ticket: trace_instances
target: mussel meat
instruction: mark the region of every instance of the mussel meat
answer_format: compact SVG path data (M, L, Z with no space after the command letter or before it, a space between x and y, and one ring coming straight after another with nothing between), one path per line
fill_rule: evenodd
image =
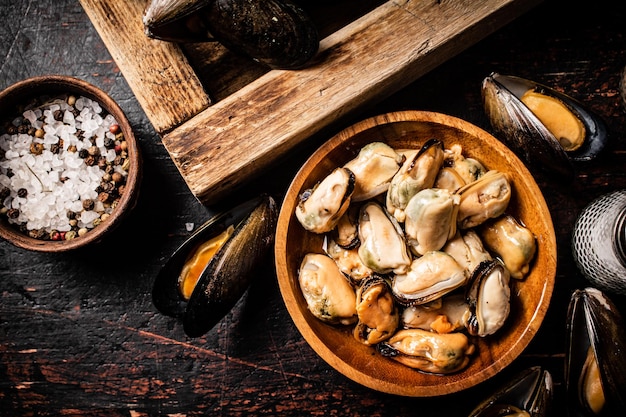
M229 312L243 295L253 280L254 270L265 257L272 245L278 213L277 205L271 196L264 195L245 202L230 210L214 216L197 229L172 255L158 274L153 285L152 297L155 307L163 314L182 319L185 333L191 337L198 337L206 333Z
M450 238L456 234L457 215L459 207L460 198L458 194L442 189L428 188L420 191L410 199L405 209L405 232L411 250L418 256L430 251L440 250Z
M626 336L625 323L616 305L600 290L590 287L580 290L575 290L572 295L568 309L565 381L570 415L574 417L613 416L623 415L626 405L626 357Z
M272 68L283 69L297 69L306 65L316 54L319 48L319 34L316 26L309 16L301 7L290 0L152 0L147 7L143 17L143 22L146 35L152 38L176 42L194 42L217 41L232 51L252 58Z
M348 277L351 283L355 286L359 286L364 279L373 275L374 271L363 263L358 253L358 247L347 249L340 246L335 240L328 236L325 236L323 243L322 248L327 255L334 260L342 273Z
M509 214L504 215L484 223L480 229L480 236L486 247L501 258L510 273L512 278L517 279L522 279L530 272L530 265L534 258L537 248L536 238L529 229L524 226L513 216Z
M512 192L509 174L495 170L490 170L475 181L467 184L457 191L460 196L460 201L457 215L458 227L462 229L467 229L478 226L489 219L496 218L504 213L510 201Z
M337 264L327 255L315 253L308 253L302 260L298 275L299 284L309 310L315 317L327 323L349 325L357 321L356 300L356 294L348 279L340 270Z
M355 177L351 170L344 168L336 168L326 177L312 188L304 191L300 196L300 201L296 208L296 217L305 229L315 233L324 233L330 231L335 227L349 207L351 201L351 197L355 189Z
M444 147L442 142L437 139L429 139L417 152L412 152L392 179L386 197L386 207L390 214L392 215L400 222L404 222L404 210L412 197L420 191L433 187L436 178L443 163L444 157Z
M466 367L476 348L464 333L457 332L441 334L420 329L404 329L397 332L389 339L377 345L378 350L383 356L391 358L407 366L427 373L448 374L460 371Z
M401 324L403 328L417 328L438 333L447 333L464 330L469 312L469 307L463 294L458 293L446 296L432 302L420 305L414 305L404 308L401 315Z
M457 182L467 184L474 182L487 172L486 167L479 161L473 158L467 157L463 155L463 150L461 146L457 144L453 144L449 148L445 150L444 167L453 169L461 180L456 179Z
M400 273L405 273L411 262L411 257L405 239L404 232L396 220L378 203L374 201L370 201L361 207L359 219L359 239L361 243L358 249L358 253L364 264L376 272L386 274L391 272Z
M405 274L397 274L393 277L392 290L395 297L401 304L407 306L428 303L465 285L467 278L464 268L450 255L441 251L430 251L419 257L412 260L408 270Z
M573 162L593 160L602 150L608 139L608 131L605 123L599 116L587 109L578 101L551 88L523 78L492 73L482 82L482 93L485 110L494 130L510 148L530 165L557 174L563 178L570 179L573 175Z
M353 172L356 178L356 184L354 194L352 198L354 202L364 201L384 193L388 190L392 179L399 170L404 161L404 156L387 144L383 142L373 142L362 147L356 157L343 166Z
M552 376L550 372L538 366L535 366L524 370L517 374L505 385L497 390L482 402L470 413L468 417L545 417L549 415L554 389Z
M471 278L466 292L466 296L470 312L466 326L471 335L482 337L493 334L503 326L509 316L510 310L510 273L499 259L494 259L489 261L483 261L475 270Z
M399 320L399 312L394 300L388 281L384 278L378 275L374 275L364 280L357 291L356 306L358 318L358 322L353 331L354 338L365 345L374 345L391 337L397 331Z
M456 235L451 239L447 241L442 250L452 256L465 270L467 276L470 277L481 262L491 260L492 256L485 248L482 241L479 236L475 231L470 229L466 231L457 231Z

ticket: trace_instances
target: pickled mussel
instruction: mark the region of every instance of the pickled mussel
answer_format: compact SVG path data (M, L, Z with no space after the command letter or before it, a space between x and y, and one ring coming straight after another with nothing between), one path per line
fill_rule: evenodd
M296 210L296 215L299 221L305 229L317 233L324 233L333 230L348 209L355 189L355 177L351 170L344 168L337 168L312 188L304 191L300 196L300 201Z
M622 415L626 409L626 360L624 355L626 351L626 334L625 323L615 304L600 290L590 287L581 290L577 290L572 294L568 310L565 374L566 389L568 397L569 415L573 417L612 416Z
M552 377L549 371L537 366L523 370L501 388L497 390L482 402L470 413L468 417L502 417L507 416L514 417L544 417L549 415L554 390Z
M535 257L537 246L536 238L529 229L524 226L514 217L508 214L504 215L489 221L482 225L480 229L480 236L486 247L501 259L514 279L522 279L530 272L530 265Z
M357 156L343 166L353 172L356 178L356 182L354 194L352 197L353 202L363 201L377 196L386 192L391 184L392 179L400 169L404 161L404 156L392 148L388 144L381 142L372 142L361 148Z
M389 340L377 344L378 351L384 356L391 358L409 367L425 372L439 374L448 374L460 371L468 365L470 358L474 353L476 348L464 333L436 333L420 329L405 329L397 331Z
M503 326L510 314L510 272L498 258L487 261L483 261L475 270L470 280L466 293L470 313L466 325L468 331L471 335L483 337L493 334Z
M603 120L598 116L587 109L575 99L546 86L522 78L493 73L484 79L482 86L482 93L485 110L493 128L505 143L528 163L536 168L545 169L566 179L571 179L574 171L573 162L588 161L594 159L604 148L608 139L608 130Z
M163 314L182 319L185 333L192 338L200 336L208 331L229 312L246 291L252 281L254 268L263 260L272 244L277 220L277 205L272 197L264 195L243 203L232 209L214 216L197 229L172 255L156 277L152 293L154 306Z
M417 328L438 333L447 333L464 330L469 312L469 307L463 294L455 293L425 304L417 305L412 305L403 309L400 318L400 323L403 328Z
M399 311L394 301L388 280L378 275L373 275L369 277L358 287L356 295L356 307L358 318L358 322L353 331L354 338L365 345L374 345L391 337L397 331L399 320Z
M356 307L356 294L348 279L340 270L337 264L327 255L315 253L308 253L302 260L298 274L299 284L310 312L319 319L327 323L347 325L355 323L358 319Z
M194 42L217 41L232 51L252 58L272 68L287 69L296 69L305 66L316 54L319 48L319 35L316 27L306 12L298 5L289 0L152 0L144 12L143 23L147 37L176 42Z
M417 151L411 153L409 157L407 157L400 170L395 174L390 183L386 197L386 208L398 221L403 222L405 217L404 211L412 197L420 191L426 189L433 187L438 174L444 160L444 147L442 142L437 139L430 139Z

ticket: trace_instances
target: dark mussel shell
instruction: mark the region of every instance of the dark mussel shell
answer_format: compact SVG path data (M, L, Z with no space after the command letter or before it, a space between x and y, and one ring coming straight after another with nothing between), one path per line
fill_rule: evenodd
M149 37L174 42L195 42L218 41L233 52L244 55L275 69L297 69L306 65L316 54L319 48L319 34L316 26L309 16L301 7L289 0L152 0L145 12L143 21L146 33Z
M469 417L492 417L516 415L515 409L525 411L532 417L540 417L547 416L550 409L553 396L553 382L551 374L546 370L538 366L535 366L524 370L515 376L505 385L496 391L482 402L470 413Z
M608 141L608 128L600 117L586 108L577 100L544 85L518 77L493 73L484 79L482 86L483 103L487 115L496 134L519 156L532 166L556 174L565 179L571 179L575 173L573 163L593 160L601 153ZM582 147L573 151L565 151L556 138L521 100L522 95L529 90L558 99L581 121L585 128L586 134Z
M185 333L191 337L201 336L217 324L233 307L246 291L252 281L255 267L262 261L272 245L277 221L277 205L272 197L264 195L243 203L231 210L212 217L194 232L173 254L158 274L153 285L152 297L155 307L163 314L182 319ZM181 296L179 290L179 275L189 255L193 253L199 245L218 235L231 225L235 226L234 232L205 267L188 301Z
M622 416L626 407L626 333L625 324L615 304L603 293L597 289L589 287L581 290L577 290L572 294L568 310L565 379L569 410L569 415L577 417L596 416ZM594 414L581 401L579 383L589 348L593 349L598 365L602 389L604 393L604 406L599 414Z
M520 372L501 388L497 390L482 402L470 413L469 417L491 417L517 415L514 411L518 410L525 411L532 417L540 417L547 416L552 400L554 389L552 379L552 375L546 370L539 366L534 366Z

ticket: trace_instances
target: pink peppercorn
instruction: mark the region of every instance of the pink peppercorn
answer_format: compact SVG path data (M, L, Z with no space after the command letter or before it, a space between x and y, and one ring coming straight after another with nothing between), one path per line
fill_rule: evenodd
M109 131L113 134L117 134L120 130L120 128L118 124L113 124L109 127Z

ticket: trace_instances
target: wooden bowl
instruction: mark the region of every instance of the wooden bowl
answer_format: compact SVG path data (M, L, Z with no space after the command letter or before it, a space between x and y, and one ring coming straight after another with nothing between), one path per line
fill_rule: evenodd
M323 144L304 164L294 178L285 196L278 221L275 243L275 260L280 290L288 311L301 334L317 354L339 372L358 383L375 390L398 395L418 397L439 396L464 390L492 377L512 362L527 346L538 330L547 311L554 286L557 259L555 234L550 214L541 192L533 178L521 161L498 140L480 128L457 118L437 113L417 111L404 111L377 116L360 122L342 131ZM471 338L477 348L467 368L457 373L443 376L423 373L381 356L375 348L364 345L354 339L351 332L352 327L338 327L327 324L314 317L308 310L298 282L298 270L304 255L309 252L322 253L322 236L305 231L296 218L294 212L302 191L313 186L335 168L351 160L366 143L382 141L395 148L417 148L429 138L437 138L443 141L445 149L456 143L462 145L464 156L478 159L489 169L497 169L511 174L513 194L508 211L519 219L535 234L537 241L537 252L530 274L522 281L511 279L511 312L504 327L495 334L485 338Z
M32 100L44 96L52 97L64 94L70 94L87 97L99 103L101 107L113 116L120 127L128 146L127 150L129 166L124 191L110 216L85 234L70 240L46 240L33 238L8 223L6 214L0 215L0 237L19 247L30 250L44 252L61 252L83 247L93 242L99 241L112 230L118 226L136 204L138 196L142 174L142 166L139 148L131 127L123 111L113 99L100 89L83 80L67 76L51 75L35 77L23 80L7 88L0 93L0 111L2 123L11 118L21 114L21 108Z

